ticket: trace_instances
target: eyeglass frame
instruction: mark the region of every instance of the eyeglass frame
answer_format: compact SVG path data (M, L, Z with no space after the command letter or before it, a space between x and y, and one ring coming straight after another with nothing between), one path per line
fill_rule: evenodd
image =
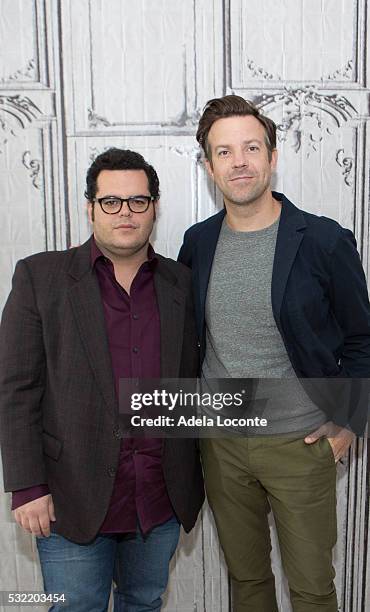
M106 214L111 215L120 213L122 209L123 203L126 202L129 210L135 214L141 214L147 212L149 208L150 203L156 201L158 198L154 196L142 195L138 195L134 196L130 196L127 198L122 198L118 196L104 196L100 198L94 198L91 203L98 202L100 206L102 211ZM116 211L114 213L105 211L103 208L102 200L108 200L111 199L120 200L120 208ZM132 210L129 200L130 201L139 198L145 198L147 201L147 206L145 210L139 211Z

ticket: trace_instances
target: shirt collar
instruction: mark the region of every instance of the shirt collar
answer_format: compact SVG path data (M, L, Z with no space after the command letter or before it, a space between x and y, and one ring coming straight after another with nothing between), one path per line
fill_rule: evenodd
M91 267L94 268L97 260L102 259L105 261L112 261L104 255L101 251L96 243L94 236L92 236L91 245ZM150 269L154 269L158 262L158 258L151 244L148 244L147 261L143 265L147 263Z

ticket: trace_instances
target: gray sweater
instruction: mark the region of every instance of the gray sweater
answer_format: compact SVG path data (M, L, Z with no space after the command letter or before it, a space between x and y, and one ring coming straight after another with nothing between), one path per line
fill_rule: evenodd
M206 304L206 350L202 374L203 378L252 378L271 379L258 382L256 399L269 397L262 416L268 420L269 426L259 433L299 433L311 431L325 421L323 413L311 402L297 379L273 316L271 301L271 284L273 263L279 219L273 225L258 231L239 232L229 229L225 217L221 230L213 262L208 288Z

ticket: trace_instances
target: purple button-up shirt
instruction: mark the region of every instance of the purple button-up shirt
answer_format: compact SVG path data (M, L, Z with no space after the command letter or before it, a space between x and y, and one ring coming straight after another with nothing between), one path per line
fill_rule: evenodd
M119 392L119 378L159 378L161 373L160 360L160 320L154 285L153 273L157 262L153 249L148 247L148 261L143 263L132 282L129 295L116 280L112 262L103 256L94 241L92 241L92 263L95 268L100 286L117 396ZM173 511L165 485L161 461L163 443L161 439L140 438L122 440L120 456L113 493L108 511L100 531L102 533L132 532L136 530L138 520L143 533L173 517Z
M119 378L159 378L161 373L160 362L160 320L155 291L153 275L157 260L151 246L148 250L148 261L144 262L138 271L132 283L129 296L116 279L112 262L102 254L93 239L91 243L91 251L92 265L95 269L100 287L117 396L119 392ZM122 440L113 492L107 513L99 533L114 533L135 532L138 521L144 534L173 516L173 511L166 489L161 462L163 441L159 439L142 438L138 439L126 438ZM48 493L47 485L40 485L13 493L13 509L26 502Z

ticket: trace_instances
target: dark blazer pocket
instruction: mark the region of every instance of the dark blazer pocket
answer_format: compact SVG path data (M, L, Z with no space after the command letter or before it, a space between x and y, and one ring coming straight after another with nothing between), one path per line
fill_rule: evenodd
M61 453L63 443L52 435L45 431L42 433L43 445L43 452L49 457L57 461Z

